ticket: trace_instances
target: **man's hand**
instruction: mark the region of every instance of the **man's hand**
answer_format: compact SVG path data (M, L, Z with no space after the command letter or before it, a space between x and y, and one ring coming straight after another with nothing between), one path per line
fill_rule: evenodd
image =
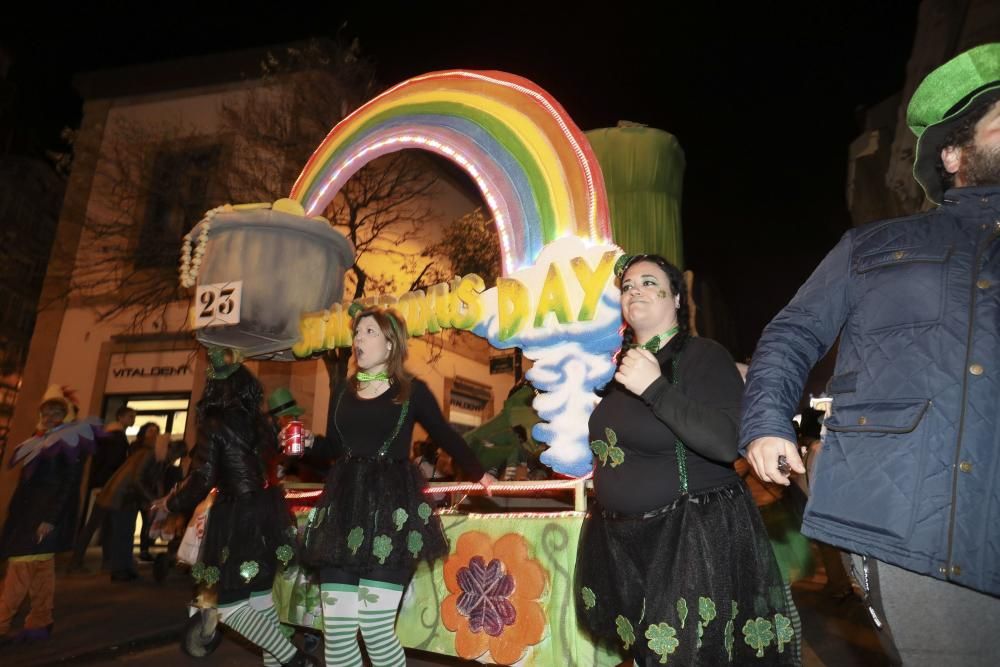
M152 512L159 510L167 511L167 501L170 495L151 501L149 509Z
M36 529L37 543L41 543L54 529L54 525L46 522L41 522Z
M759 478L765 482L771 482L787 486L790 484L789 476L779 470L779 456L784 456L793 473L805 474L805 468L800 457L795 444L783 438L768 436L753 440L747 447L746 458Z
M650 351L640 348L634 348L627 351L619 369L613 378L635 395L641 395L655 380L661 376L660 367L656 358Z

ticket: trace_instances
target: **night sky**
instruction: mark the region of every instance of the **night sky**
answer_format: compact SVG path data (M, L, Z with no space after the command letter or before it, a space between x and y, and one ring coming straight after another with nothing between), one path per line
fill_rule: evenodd
M37 21L0 14L0 42L15 58L9 76L18 87L19 136L14 149L25 154L59 146L59 129L80 122L80 100L70 85L74 72L334 35L359 39L363 53L375 60L378 79L386 85L429 71L456 67L505 70L532 79L555 96L583 130L612 126L620 119L643 123L676 134L687 155L683 212L686 266L719 288L738 335L729 345L737 359L749 355L763 326L781 308L850 223L844 196L847 146L859 133L863 110L901 89L916 23L916 2L856 2L851 0L820 8L809 2L747 3L657 3L659 15L633 9L633 3L604 3L604 11L540 12L541 3L407 3L412 9L401 10L386 2L364 10L324 11L288 4L272 13L244 4L244 14L197 14L172 3L125 10L60 9Z

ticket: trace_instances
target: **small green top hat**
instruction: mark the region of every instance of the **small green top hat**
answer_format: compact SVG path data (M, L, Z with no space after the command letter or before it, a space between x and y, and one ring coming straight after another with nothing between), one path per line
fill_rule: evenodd
M234 351L228 348L216 347L209 347L207 353L209 364L206 370L207 374L209 380L222 380L227 378L233 374L241 365L239 355Z
M944 141L956 122L982 105L1000 99L1000 43L990 43L973 48L955 57L928 74L915 91L907 109L907 124L918 138L914 168L914 177L923 188L928 198L935 203L940 203L943 197L943 187L937 170Z
M272 392L268 398L268 413L274 417L278 417L287 415L292 416L300 416L304 411L298 405L289 389L284 387L279 387Z

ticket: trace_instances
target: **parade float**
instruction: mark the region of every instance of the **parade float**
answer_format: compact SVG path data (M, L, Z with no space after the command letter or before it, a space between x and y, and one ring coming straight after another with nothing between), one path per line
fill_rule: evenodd
M534 362L526 377L537 391L531 405L538 418L528 424L532 440L546 444L540 460L566 479L494 485L495 495L570 494L566 510L487 514L447 510L440 512L452 553L432 566L420 565L403 600L397 631L404 646L490 663L529 665L615 665L621 661L615 649L597 646L578 630L572 585L578 537L585 513L584 483L592 468L587 423L597 399L594 391L612 378L621 320L612 267L622 250L613 243L605 181L589 141L552 96L529 80L505 73L454 70L421 75L386 90L341 121L314 152L287 197L270 204L224 206L209 212L184 240L181 285L196 288L191 320L201 343L234 348L248 357L288 360L309 358L328 349L351 346L350 303L342 301L344 271L353 263L353 248L320 215L351 176L374 158L403 149L422 149L443 156L465 171L477 186L498 230L503 274L492 287L472 273L421 291L367 298L363 303L391 304L403 314L412 337L451 328L474 332L498 348L518 348ZM276 599L286 622L320 629L318 589L307 573L291 566L275 583ZM499 595L469 604L476 592L462 588L470 576L485 585L497 578ZM289 502L303 515L319 491L303 488L288 491ZM459 484L433 490L468 494L478 486ZM475 614L472 609L499 609L495 614Z

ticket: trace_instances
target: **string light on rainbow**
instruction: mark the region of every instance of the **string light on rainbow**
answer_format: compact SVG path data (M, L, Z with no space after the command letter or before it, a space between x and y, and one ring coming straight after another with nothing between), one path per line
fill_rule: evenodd
M580 236L596 244L609 243L611 236L607 199L602 174L588 142L562 108L547 92L526 79L501 72L475 72L455 70L426 74L394 86L352 113L333 129L312 156L293 187L290 197L300 202L308 215L320 214L352 175L374 158L405 148L419 148L440 154L464 169L476 183L499 229L504 275L531 264L546 243L567 235Z

